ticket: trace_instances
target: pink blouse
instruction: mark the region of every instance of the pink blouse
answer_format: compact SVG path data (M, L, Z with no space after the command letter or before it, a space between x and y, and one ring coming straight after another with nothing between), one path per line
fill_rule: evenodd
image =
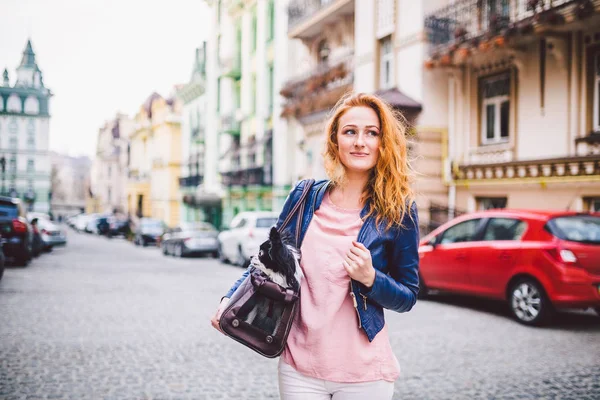
M350 295L350 279L341 263L356 237L361 227L360 209L343 209L333 204L327 192L319 209L315 212L303 241L301 266L305 275L301 285L300 308L289 335L286 348L282 356L284 362L290 365L304 375L329 381L347 383L374 381L378 380L395 381L400 373L399 364L391 348L386 325L370 343L359 325L357 313Z

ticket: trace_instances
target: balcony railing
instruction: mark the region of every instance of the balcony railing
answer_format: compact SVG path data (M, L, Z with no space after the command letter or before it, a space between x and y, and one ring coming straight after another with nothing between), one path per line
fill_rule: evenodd
M191 140L195 141L196 142L204 142L204 136L205 130L204 126L196 126L191 128L190 137L191 135Z
M453 165L452 172L454 180L488 180L511 179L530 179L534 178L539 179L549 178L553 179L571 177L581 177L600 176L600 154L595 155L524 161L514 161L501 163L485 164Z
M551 24L557 24L564 20L563 16L556 12L561 8L577 2L577 0L459 0L427 16L424 22L425 29L431 46L430 50L433 54L448 46L465 42L486 35L494 35L519 30L524 32L533 26L523 22L535 20L537 23L544 22Z
M328 6L336 0L292 0L289 5L288 10L288 25L290 30L299 23L306 19L315 14L322 9Z
M331 61L325 64L321 64L312 70L298 77L287 82L280 93L287 99L282 112L282 116L287 117L301 117L321 111L328 110L335 105L341 96L348 91L352 90L353 82L353 55L351 54L336 61Z
M241 77L241 55L236 49L237 56L224 57L220 59L220 64L221 76L231 78L238 81Z
M226 133L232 134L234 136L240 136L240 124L233 112L230 113L226 114L221 117L221 130Z
M235 170L221 173L223 184L227 186L270 186L272 183L272 169L269 163L268 165L249 168L241 170Z
M198 186L203 183L203 175L190 175L192 176L180 177L179 180L179 186L182 187L194 187Z

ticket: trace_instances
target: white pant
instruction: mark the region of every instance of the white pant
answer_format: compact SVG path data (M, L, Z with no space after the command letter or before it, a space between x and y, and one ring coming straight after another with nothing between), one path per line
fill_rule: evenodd
M292 367L284 362L280 358L279 367L279 390L281 400L363 400L367 399L372 400L391 400L394 392L394 383L382 380L376 381L356 383L340 383L323 380L306 376L298 372Z

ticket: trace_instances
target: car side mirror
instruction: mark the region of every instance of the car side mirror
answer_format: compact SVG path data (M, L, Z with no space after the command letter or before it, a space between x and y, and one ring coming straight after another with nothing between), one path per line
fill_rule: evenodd
M437 242L437 238L433 237L435 238L433 238L428 242L428 246L429 245L434 249L436 248L438 244Z

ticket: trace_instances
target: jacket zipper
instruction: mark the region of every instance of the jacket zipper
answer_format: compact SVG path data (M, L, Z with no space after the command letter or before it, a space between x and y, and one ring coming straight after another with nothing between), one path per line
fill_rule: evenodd
M353 305L357 314L359 324L358 326L359 330L362 326L360 315L358 309L358 303L355 295L353 291L353 288L352 281L350 281L350 289L351 287L350 296L351 296L353 301Z
M367 298L364 294L360 293L359 293L363 300L363 305L364 311L367 311Z

